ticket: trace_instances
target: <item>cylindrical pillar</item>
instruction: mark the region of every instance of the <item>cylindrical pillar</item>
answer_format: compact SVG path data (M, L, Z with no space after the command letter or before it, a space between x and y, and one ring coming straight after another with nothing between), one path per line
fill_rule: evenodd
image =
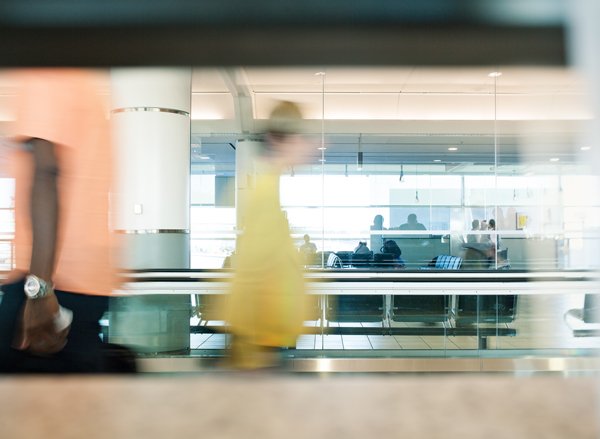
M112 202L113 216L113 227L121 241L120 267L124 269L189 269L190 154L191 68L136 68L132 69L116 69L111 72L112 90L111 116L116 148L117 185ZM109 337L112 342L131 346L142 352L163 352L188 350L190 340L189 331L190 297L181 295L155 295L114 299L111 306Z

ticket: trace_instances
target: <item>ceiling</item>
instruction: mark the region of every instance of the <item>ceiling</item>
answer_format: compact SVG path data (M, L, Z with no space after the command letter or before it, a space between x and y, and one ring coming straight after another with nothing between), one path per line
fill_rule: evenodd
M306 119L306 132L319 142L324 129L326 164L339 172L356 172L356 158L359 147L364 156L365 172L384 172L400 166L430 166L432 172L481 172L495 165L507 172L521 172L532 166L547 167L551 158L558 158L562 167L581 161L584 123L593 116L586 104L586 89L574 71L564 67L515 67L489 66L444 68L406 66L394 68L337 67L253 68L194 68L192 78L192 158L195 172L233 173L237 140L254 138L264 130L269 113L277 100L291 100L300 104ZM9 109L14 96L12 85L5 75L0 74L0 135L12 116ZM321 151L315 150L307 160L313 167L320 166ZM493 71L502 72L501 76L489 77Z
M355 172L358 148L363 152L365 168L362 172L389 172L390 167L428 165L432 172L488 172L492 164L509 173L530 171L531 165L547 167L549 160L558 158L563 167L580 159L584 123L593 116L585 104L585 88L575 72L565 67L488 67L433 68L413 67L383 68L248 68L194 69L192 86L192 146L198 169L210 168L210 161L200 159L210 157L219 172L232 171L237 139L250 138L263 131L270 111L277 100L292 100L302 106L306 119L306 130L320 140L321 129L325 131L325 163L340 172ZM308 161L314 166L320 166L321 153L316 149ZM495 78L488 75L498 70L503 74ZM448 151L448 147L456 147L457 151Z

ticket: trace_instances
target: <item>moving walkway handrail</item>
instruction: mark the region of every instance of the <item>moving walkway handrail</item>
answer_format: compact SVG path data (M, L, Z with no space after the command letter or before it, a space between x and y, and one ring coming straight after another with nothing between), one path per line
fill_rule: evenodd
M306 273L309 293L327 295L358 294L389 294L394 295L425 294L430 295L463 294L467 295L562 294L571 292L588 293L600 293L600 278L597 271L591 270L539 271L449 271L442 270L410 271L342 270L311 270ZM162 270L139 270L122 273L123 287L115 293L121 295L168 294L226 294L233 271L229 270L174 269ZM0 272L0 283L6 278L7 272Z
M451 272L443 270L413 271L389 271L341 270L311 270L306 273L309 292L313 294L333 295L350 294L432 294L436 295L453 294L475 295L480 294L503 295L526 294L562 294L570 292L579 292L592 293L600 291L598 272L583 270L555 271L455 271ZM221 294L226 292L233 272L229 270L141 270L124 273L125 285L118 293L125 295L136 294Z

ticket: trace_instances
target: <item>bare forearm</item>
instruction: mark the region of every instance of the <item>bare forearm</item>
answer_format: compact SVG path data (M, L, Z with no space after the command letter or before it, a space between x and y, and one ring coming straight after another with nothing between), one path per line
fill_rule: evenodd
M35 167L33 175L31 198L31 221L33 242L32 243L32 254L30 268L30 272L43 279L50 281L52 277L55 261L58 224L58 191L57 187L58 167L53 144L42 139L35 139L31 141Z
M45 140L39 139L31 139L27 144L33 159L30 206L32 237L32 252L29 272L51 284L54 268L57 242L58 208L59 199L57 187L58 173L58 164L55 153L55 145ZM55 322L60 309L57 297L50 291L43 297L27 298L23 307L20 334L16 339L15 348L22 350L27 350L33 353L42 354L51 354L59 351L65 346L67 337L70 327L57 329Z

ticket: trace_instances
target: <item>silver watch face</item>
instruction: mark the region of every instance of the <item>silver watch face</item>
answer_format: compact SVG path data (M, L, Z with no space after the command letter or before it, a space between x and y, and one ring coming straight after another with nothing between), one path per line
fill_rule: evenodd
M35 298L40 292L41 288L41 286L40 282L38 278L34 276L28 276L25 283L24 288L24 290L27 296L31 298Z

